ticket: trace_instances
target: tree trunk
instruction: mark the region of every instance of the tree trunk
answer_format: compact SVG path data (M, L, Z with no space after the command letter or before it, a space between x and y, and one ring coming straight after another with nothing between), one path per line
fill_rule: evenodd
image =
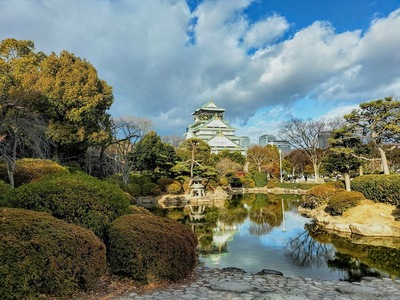
M351 191L350 181L350 177L349 173L344 173L345 183L346 192L347 191Z
M14 188L15 186L14 176L15 166L15 160L13 163L12 161L7 159L6 161L7 171L8 176L11 187Z
M378 150L380 154L381 158L381 161L383 172L386 175L390 174L390 173L387 160L386 154L382 147L378 146Z
M359 176L363 176L363 167L364 166L360 165L359 170Z
M11 155L4 160L6 160L7 172L9 179L10 184L13 189L15 187L15 183L14 176L16 163L17 155L17 148L18 142L16 137L14 140L14 141Z
M319 168L318 164L314 163L313 164L314 174L315 178L315 182L317 182L319 178Z

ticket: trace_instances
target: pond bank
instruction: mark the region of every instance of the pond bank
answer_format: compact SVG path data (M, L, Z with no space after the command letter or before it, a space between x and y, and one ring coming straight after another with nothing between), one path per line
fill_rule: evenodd
M376 203L370 200L363 200L355 207L351 208L344 212L342 216L332 216L324 211L325 206L321 206L317 208L311 209L299 207L297 211L313 219L328 231L343 235L349 235L353 234L372 237L400 237L400 222L396 221L392 213L395 208L393 205L381 203Z
M151 290L142 294L132 293L112 299L115 300L127 300L134 299L138 300L175 299L197 299L201 300L212 299L216 300L229 299L310 299L314 300L325 299L400 299L400 280L392 280L387 278L381 279L369 277L365 277L361 282L331 281L322 281L299 277L287 277L276 275L260 274L248 274L239 269L232 268L220 269L198 268L194 273L192 281L179 284L173 284L164 288Z

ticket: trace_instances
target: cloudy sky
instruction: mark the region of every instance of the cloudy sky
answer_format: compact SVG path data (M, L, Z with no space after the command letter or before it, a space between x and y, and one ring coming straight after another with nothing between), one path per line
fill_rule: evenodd
M48 53L66 50L92 63L98 71L100 77L113 87L115 100L110 113L115 117L132 115L152 119L154 130L160 135L183 135L192 118L191 113L211 99L218 105L226 109L226 118L240 135L248 135L255 144L261 134L279 132L279 123L293 116L314 119L344 114L360 103L388 96L400 97L400 0L165 0L0 0L0 39L9 38L34 40L36 50Z

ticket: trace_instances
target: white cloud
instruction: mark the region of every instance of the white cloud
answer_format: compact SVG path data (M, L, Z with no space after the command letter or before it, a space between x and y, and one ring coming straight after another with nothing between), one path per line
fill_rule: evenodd
M259 21L251 26L247 31L245 35L243 43L246 48L263 48L280 37L289 29L289 25L286 19L281 16L275 15L270 17L263 20Z
M290 21L283 16L273 15L254 21L243 14L253 0L232 0L228 1L204 0L192 14L184 0L154 0L150 1L128 0L32 0L0 0L0 40L8 37L33 40L38 51L46 52L67 50L91 62L99 70L99 75L113 87L115 99L111 112L115 115L138 115L152 119L156 131L162 134L182 135L188 125L192 122L191 113L212 97L218 105L227 109L226 116L240 126L238 130L253 136L277 129L278 121L293 114L293 105L299 106L303 99L313 99L319 104L309 109L316 117L339 105L351 106L358 103L391 95L399 95L400 86L400 9L391 13L388 17L374 20L367 32L356 31L337 33L329 23L317 21L300 30L291 38L283 40L283 34L288 30ZM270 115L264 121L258 112L276 108L283 112L274 117ZM255 47L255 53L248 55L249 49Z

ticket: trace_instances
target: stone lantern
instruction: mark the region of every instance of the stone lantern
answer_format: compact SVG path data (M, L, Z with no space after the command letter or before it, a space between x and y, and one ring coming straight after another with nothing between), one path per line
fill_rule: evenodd
M201 182L202 182L202 178L198 177L194 177L193 179L192 177L192 182L191 186L190 197L194 198L205 197L205 192L204 187Z

